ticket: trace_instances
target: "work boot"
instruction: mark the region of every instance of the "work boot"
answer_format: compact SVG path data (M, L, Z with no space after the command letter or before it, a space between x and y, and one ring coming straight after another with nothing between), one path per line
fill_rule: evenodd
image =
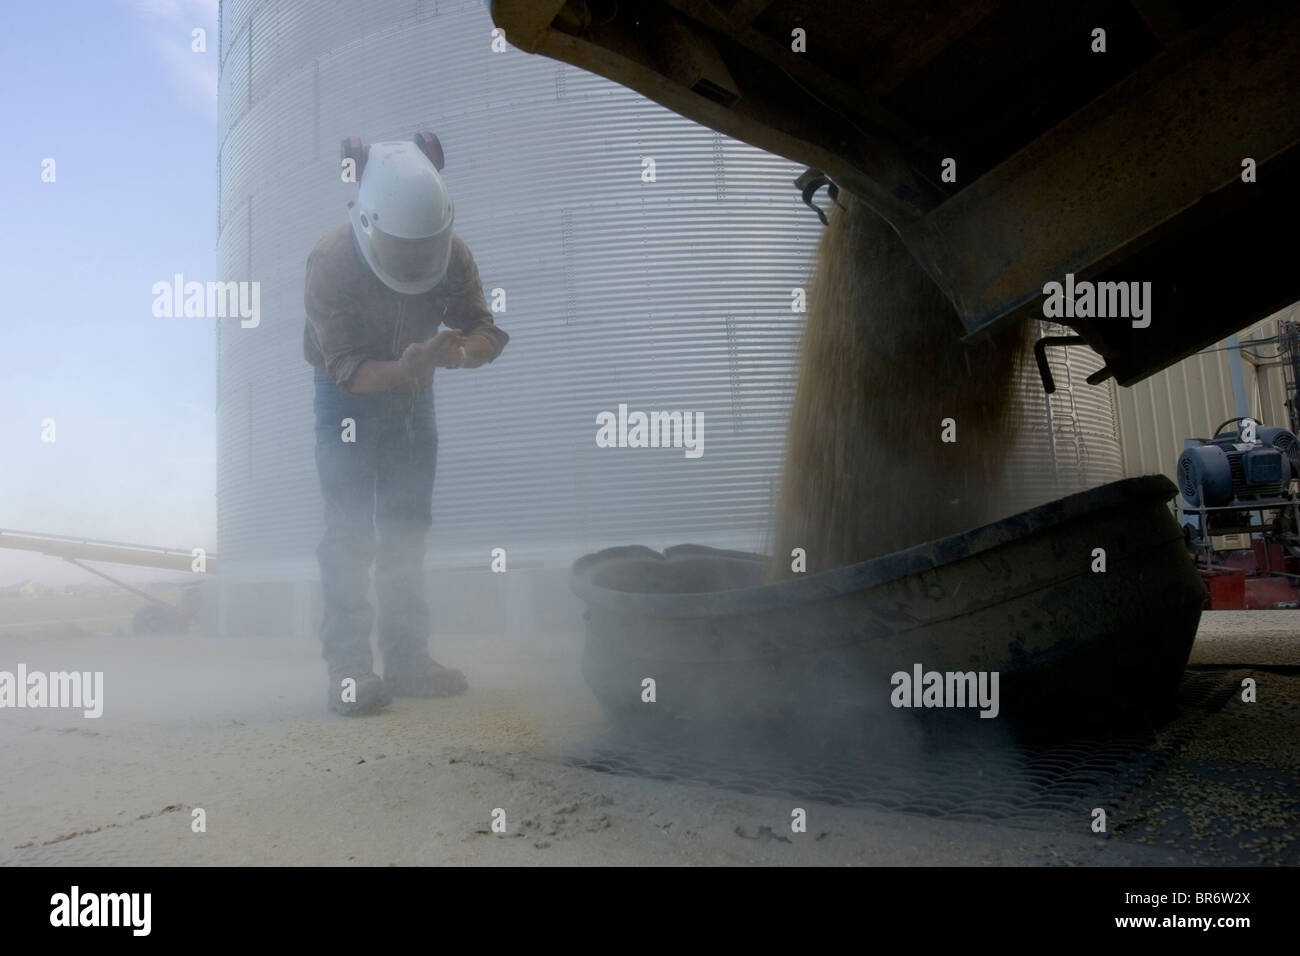
M376 713L391 703L391 696L384 682L375 673L365 673L331 672L329 683L327 705L331 711L347 716L358 716ZM355 680L355 688L354 699L345 699L343 681L348 678ZM348 697L354 697L349 692Z
M409 666L390 667L386 661L384 682L394 697L416 697L427 698L452 696L463 692L469 687L462 671L445 667L430 659L426 659Z

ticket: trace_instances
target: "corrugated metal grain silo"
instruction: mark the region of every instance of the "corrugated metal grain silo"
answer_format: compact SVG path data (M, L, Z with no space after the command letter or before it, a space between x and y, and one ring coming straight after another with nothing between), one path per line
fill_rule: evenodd
M513 338L500 360L480 370L439 372L434 380L440 444L430 565L487 567L490 548L505 547L512 563L567 562L585 550L613 543L702 542L761 547L778 463L800 321L791 311L791 289L802 284L820 226L791 185L801 168L690 122L601 77L514 50L493 53L490 18L482 2L261 2L242 0L221 7L219 272L222 278L260 281L262 321L256 329L228 323L219 328L219 530L226 629L257 629L257 623L229 617L239 605L266 606L266 587L313 580L322 517L312 451L311 375L301 352L304 261L319 236L346 220L346 203L356 192L339 174L339 140L353 133L372 140L407 138L420 127L436 131L448 155L444 175L457 204L456 229L473 250L487 294L504 289L506 309L494 318ZM682 449L597 448L596 415L636 409L703 413L703 455L689 459ZM642 181L645 159L654 159L655 182ZM302 600L293 629L304 629Z
M1099 354L1084 345L1062 348L1048 347L1046 354L1056 388L1052 395L1046 395L1035 360L1027 355L1015 392L1024 409L1021 439L1009 452L1011 471L1023 505L1032 506L1124 477L1113 382L1089 385L1085 379L1105 365ZM1040 337L1071 335L1069 328L1048 322L1039 322L1037 332Z
M580 553L610 544L695 542L750 549L764 547L782 449L802 317L791 310L792 290L805 284L821 226L791 185L802 167L706 129L604 78L508 47L494 53L491 19L481 0L225 0L220 11L218 270L222 279L260 282L262 320L256 329L225 319L218 329L218 515L222 631L310 633L321 506L313 455L311 373L302 355L304 265L322 234L343 222L356 187L339 176L339 142L344 136L403 140L422 127L438 133L447 154L444 176L456 202L456 229L473 250L489 301L502 289L506 308L494 317L512 340L499 361L478 371L440 371L434 381L440 443L429 566L487 568L491 548L506 548L511 568L564 567ZM703 455L689 459L682 449L597 447L597 413L627 410L703 413ZM1041 429L1025 440L1034 469L1055 456ZM645 160L654 159L655 182L644 182ZM1041 389L1024 397L1043 408Z

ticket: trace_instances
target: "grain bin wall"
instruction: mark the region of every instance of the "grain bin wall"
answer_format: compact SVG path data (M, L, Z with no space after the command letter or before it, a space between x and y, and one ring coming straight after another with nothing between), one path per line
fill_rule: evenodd
M344 221L356 189L339 177L338 141L351 134L372 140L407 137L422 127L437 132L447 153L445 176L457 204L457 228L475 254L486 293L502 290L506 307L495 319L513 337L501 360L481 370L439 372L435 387L440 443L430 566L486 568L491 548L506 548L513 566L564 565L583 552L611 544L696 542L751 549L764 548L782 449L802 317L791 312L791 290L805 285L821 226L791 184L803 168L695 124L604 78L511 48L493 53L491 17L478 0L227 0L220 8L218 276L261 284L261 324L251 329L229 319L218 326L218 527L221 562L222 630L312 631L311 595L301 589L271 623L230 622L231 602L265 610L282 603L273 593L286 582L299 589L316 578L314 550L322 528L313 450L311 374L302 356L304 263L318 237ZM619 407L703 414L703 456L689 459L682 449L597 448L596 415ZM1032 379L1022 392L1041 420L1016 453L1033 473L1058 463L1041 391ZM1061 484L1055 472L1040 481L1046 498ZM645 160L654 159L655 182L646 182Z
M304 263L318 237L343 222L356 186L341 182L338 149L342 137L405 138L420 127L437 131L447 153L445 177L456 201L456 227L474 252L487 294L502 289L506 307L495 319L513 337L501 360L480 370L438 372L435 389L440 441L431 565L487 565L490 548L505 547L512 559L568 561L584 550L615 543L695 541L761 547L783 436L793 356L801 324L791 310L791 289L802 284L820 226L792 186L801 167L705 129L603 78L520 51L492 52L491 20L482 2L245 2L221 5L219 267L222 278L260 282L262 321L256 329L225 322L218 332L219 533L225 583L312 579L322 517L313 457L311 375L302 355ZM683 449L598 448L596 415L626 408L703 413L703 455L691 459ZM655 182L645 182L645 159L654 159Z
M1091 348L1081 347L1049 348L1046 353L1057 391L1046 395L1033 353L1027 353L1014 385L1013 399L1020 407L1019 429L1006 451L1009 505L1001 509L1007 514L1124 477L1113 392L1107 385L1090 386L1085 379L1105 364ZM1040 337L1065 335L1071 331L1054 323L1036 322L1033 334Z

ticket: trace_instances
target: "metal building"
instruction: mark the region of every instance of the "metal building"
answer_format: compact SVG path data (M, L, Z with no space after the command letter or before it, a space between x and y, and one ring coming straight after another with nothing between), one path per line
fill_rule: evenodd
M1116 404L1126 475L1162 473L1175 480L1177 462L1187 438L1209 438L1220 424L1239 415L1251 415L1263 424L1290 428L1285 375L1279 360L1277 339L1280 322L1300 320L1300 304L1293 305L1127 389L1119 389Z
M602 77L502 45L480 0L226 0L220 10L218 271L222 279L260 282L262 321L255 329L227 320L218 327L218 531L221 562L219 629L223 632L311 632L316 546L322 527L312 445L311 374L301 354L304 260L322 233L346 221L345 205L356 191L339 176L339 141L352 134L374 142L433 129L447 150L445 177L457 203L456 227L474 252L488 298L505 304L495 318L512 339L499 362L479 370L438 372L435 389L440 441L430 567L487 569L492 548L505 548L510 568L564 571L576 555L610 544L664 545L689 541L755 550L763 547L780 460L802 316L792 313L792 290L806 282L820 227L791 184L803 167L706 129ZM694 459L680 449L600 448L596 444L597 414L627 410L703 413L703 454ZM1055 410L1049 424L1036 376L1024 394L1044 410L1023 453L1036 469L1060 456L1043 438L1050 427L1071 446L1099 442L1092 458L1111 460L1112 410L1072 407L1067 428ZM1065 375L1057 403L1071 395Z

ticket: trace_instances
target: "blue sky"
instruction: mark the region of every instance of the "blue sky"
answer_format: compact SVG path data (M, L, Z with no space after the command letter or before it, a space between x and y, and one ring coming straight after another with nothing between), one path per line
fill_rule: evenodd
M5 298L3 319L4 371L0 378L0 527L215 551L215 319L153 318L151 285L178 272L201 282L214 277L216 230L216 87L218 48L216 0L57 0L51 3L10 5L0 35L0 99L7 144L0 156L8 228L0 231ZM52 558L0 550L0 586L30 577L50 583L94 579ZM206 53L191 51L193 29L206 29ZM54 159L56 182L42 183L42 162ZM42 442L42 421L55 421L55 442ZM125 572L130 579L166 577L153 572Z

